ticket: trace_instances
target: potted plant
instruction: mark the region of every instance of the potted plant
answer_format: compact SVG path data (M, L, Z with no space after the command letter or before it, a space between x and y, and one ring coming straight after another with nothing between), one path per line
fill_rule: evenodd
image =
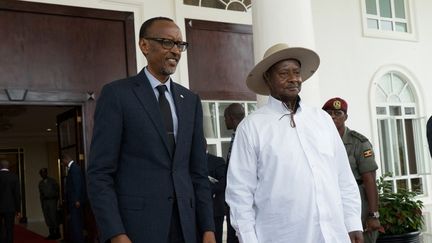
M399 242L408 243L420 243L420 234L424 224L424 220L422 214L423 202L415 199L418 193L399 188L397 192L393 192L392 181L385 180L386 176L390 178L391 174L385 174L379 178L378 182L379 198L380 204L379 208L380 220L382 228L377 243L395 243Z

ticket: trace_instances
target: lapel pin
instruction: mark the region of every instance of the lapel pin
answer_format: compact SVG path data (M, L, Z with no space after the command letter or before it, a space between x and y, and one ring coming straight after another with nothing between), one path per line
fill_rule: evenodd
M184 98L184 96L182 95L179 96L182 98Z

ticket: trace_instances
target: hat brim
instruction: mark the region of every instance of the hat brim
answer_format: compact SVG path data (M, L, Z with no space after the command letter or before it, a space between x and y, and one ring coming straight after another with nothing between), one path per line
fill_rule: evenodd
M254 67L249 74L246 81L247 87L254 92L261 95L269 95L270 93L269 89L263 77L264 72L265 72L273 65L280 61L288 59L297 59L301 64L301 73L302 81L306 81L308 79L312 76L319 66L320 62L319 56L312 50L300 47L293 47L278 51L265 58Z

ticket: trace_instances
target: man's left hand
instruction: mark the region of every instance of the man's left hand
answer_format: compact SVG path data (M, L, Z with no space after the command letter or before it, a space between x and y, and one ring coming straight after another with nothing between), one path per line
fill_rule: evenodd
M375 231L380 229L381 227L379 219L373 218L368 218L366 222L366 227L367 227L365 231Z
M351 243L361 243L365 242L363 240L363 235L362 231L351 231L353 232L349 232L349 236L351 241Z
M214 232L210 231L206 231L205 233L204 231L203 238L203 243L216 243Z

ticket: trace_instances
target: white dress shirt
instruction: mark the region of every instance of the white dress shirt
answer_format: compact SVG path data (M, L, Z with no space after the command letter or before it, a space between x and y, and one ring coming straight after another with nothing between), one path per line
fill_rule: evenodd
M68 163L67 168L69 172L71 166L74 161L72 160L69 162Z
M144 70L145 73L150 82L150 84L152 87L157 100L159 100L159 93L157 89L157 86L162 85L166 85L167 89L165 93L165 96L170 106L171 113L173 120L173 130L175 140L177 138L178 124L178 118L176 112L175 101L174 103L173 95L171 89L171 81L172 83L171 77L164 83L162 83L158 80L148 71L147 66Z
M241 243L350 243L348 232L362 230L361 217L361 202L358 187L351 171L345 148L330 116L320 109L309 107L301 103L294 117L296 127L291 127L289 113L279 100L269 97L269 103L244 119L238 127L231 154L227 178L226 200L231 210L231 223L236 230Z

